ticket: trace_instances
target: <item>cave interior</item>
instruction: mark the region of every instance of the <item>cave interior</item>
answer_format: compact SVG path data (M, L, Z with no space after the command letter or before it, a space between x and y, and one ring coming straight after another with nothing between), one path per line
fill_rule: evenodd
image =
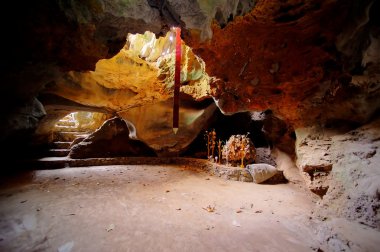
M0 142L2 146L0 180L0 250L5 251L263 251L333 251L377 251L380 244L380 18L380 2L375 0L218 0L214 1L150 0L110 0L82 1L40 0L8 4L6 11L12 13L12 21L3 15L3 54L1 58L1 115ZM177 115L172 105L179 101L178 132L172 131Z

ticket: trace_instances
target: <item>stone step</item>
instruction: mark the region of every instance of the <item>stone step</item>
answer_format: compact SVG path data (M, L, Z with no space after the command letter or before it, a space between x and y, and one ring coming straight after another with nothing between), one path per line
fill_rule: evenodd
M65 142L71 142L75 140L76 138L81 137L86 137L90 134L89 133L83 132L55 132L54 137L54 141Z
M75 127L76 125L77 124L73 121L65 120L61 120L57 122L56 125L59 126L68 126Z
M57 169L71 167L97 166L118 165L136 165L139 167L143 167L140 165L166 165L175 164L183 167L183 169L193 169L195 168L210 173L210 175L230 180L248 182L252 182L252 177L247 169L243 169L239 167L233 167L215 163L202 159L178 157L122 157L102 158L72 159L68 157L47 157L41 159L25 161L20 161L17 165L26 169Z
M61 142L57 141L59 142L54 142L53 144L56 150L57 149L69 149L72 142Z
M77 127L69 126L64 126L56 125L55 128L56 131L61 132L61 131L68 132L78 132L78 128Z
M176 163L174 164L182 165L188 167L197 167L203 170L208 170L217 165L206 160L190 158L172 157L122 157L100 158L74 159L67 157L46 157L41 159L19 161L19 166L28 169L58 169L68 167L100 166L111 165L142 165L171 164Z
M65 157L69 154L70 150L71 149L51 149L48 151L48 155L52 157Z

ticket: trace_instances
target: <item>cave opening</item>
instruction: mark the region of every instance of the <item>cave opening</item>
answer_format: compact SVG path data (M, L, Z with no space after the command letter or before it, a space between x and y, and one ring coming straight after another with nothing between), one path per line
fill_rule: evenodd
M73 112L65 116L58 120L53 129L53 141L57 141L72 140L72 141L79 138L84 138L86 137L100 127L109 116L105 114L96 112L91 112L81 111L79 112ZM65 137L63 133L73 133L72 136Z
M49 144L50 148L47 156L54 157L67 157L69 154L72 147L78 143L82 141L101 127L104 122L112 116L107 114L97 112L77 111L68 114L58 120L53 127L52 131L50 133Z

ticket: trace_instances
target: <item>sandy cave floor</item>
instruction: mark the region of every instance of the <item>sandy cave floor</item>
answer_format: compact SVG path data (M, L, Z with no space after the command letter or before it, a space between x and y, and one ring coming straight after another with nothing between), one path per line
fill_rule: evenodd
M307 193L294 184L265 185L225 180L191 168L187 166L158 166L146 165L132 166L118 165L75 168L66 168L58 170L45 170L26 172L21 176L4 178L1 182L0 195L0 251L198 251L315 251L318 247L318 242L313 239L314 233L310 213L314 204Z

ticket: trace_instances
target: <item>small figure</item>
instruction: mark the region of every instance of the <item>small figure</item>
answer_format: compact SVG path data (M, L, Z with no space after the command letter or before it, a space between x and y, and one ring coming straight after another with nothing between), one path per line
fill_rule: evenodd
M219 138L218 143L218 154L219 158L218 156L219 163L219 165L221 161L222 149L222 142Z
M244 165L244 159L247 153L246 146L246 145L244 141L241 141L240 152L241 158L241 162L240 167L242 168L246 167Z
M209 159L210 155L210 138L211 134L207 131L205 131L205 135L207 138L207 156Z
M216 133L214 128L213 131L211 133L211 143L212 155L213 157L215 152L216 138Z

